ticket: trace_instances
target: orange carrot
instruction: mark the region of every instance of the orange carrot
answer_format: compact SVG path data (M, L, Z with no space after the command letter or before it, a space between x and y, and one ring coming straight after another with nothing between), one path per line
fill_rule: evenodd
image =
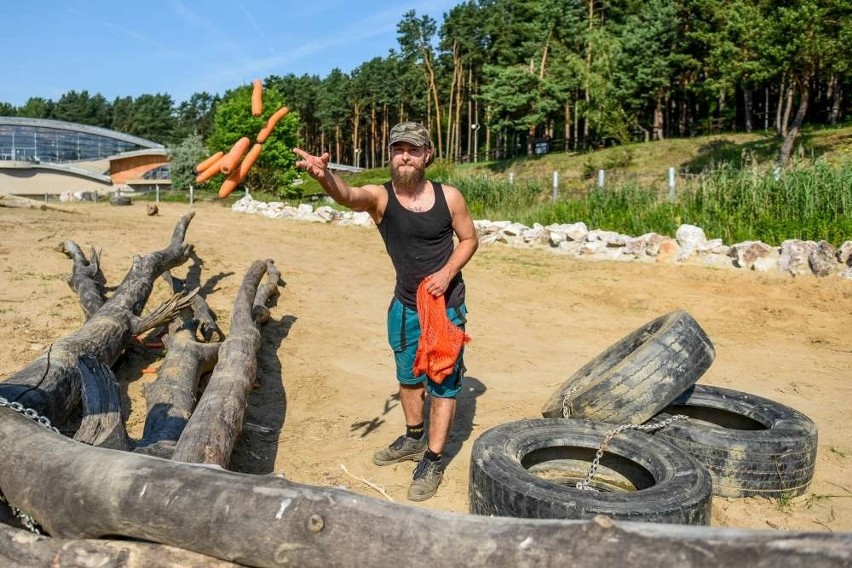
M289 113L288 107L284 106L277 111L269 118L265 127L258 133L256 141L259 143L263 143L268 138L278 121Z
M261 144L256 143L246 155L240 165L239 171L240 175L240 182L244 179L250 169L254 164L258 158L262 148Z
M212 177L220 172L220 166L222 161L226 157L222 155L214 162L203 171L197 175L196 179L196 183L204 183ZM223 152L219 152L220 154Z
M222 157L219 163L219 169L222 174L229 175L237 166L239 161L248 148L250 143L249 137L242 137L233 146L229 152Z
M215 163L220 158L224 155L224 152L219 151L197 164L195 168L196 173L201 173Z
M236 188L239 183L239 169L235 169L222 184L220 188L218 193L218 197L223 198L228 196Z
M263 89L261 80L257 79L253 81L253 89L251 99L251 112L253 116L259 116L263 113L262 94L262 89Z
M262 149L262 145L258 143L253 146L240 164L239 168L234 170L223 183L219 191L219 198L227 197L245 178L250 169L256 161Z

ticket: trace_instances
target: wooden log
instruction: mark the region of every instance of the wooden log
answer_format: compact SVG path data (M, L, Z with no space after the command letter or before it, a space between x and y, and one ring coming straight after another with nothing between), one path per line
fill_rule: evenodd
M138 443L136 451L153 454L161 457L170 458L177 442L183 432L196 404L199 379L203 374L212 370L217 362L220 344L205 344L195 340L196 321L182 315L170 325L169 335L163 338L168 352L157 372L157 377L145 390L147 413L142 440Z
M32 533L6 525L0 524L0 564L22 568L63 567L85 567L162 568L229 568L239 566L233 563L170 546L150 543L116 540L76 539L58 539Z
M79 360L82 388L83 416L80 426L74 436L75 440L92 445L126 451L132 449L132 443L126 431L122 413L120 388L113 372L108 366L89 355L82 355Z
M91 318L102 306L105 301L105 289L106 279L100 268L99 254L92 246L91 255L91 260L87 259L85 255L75 242L68 240L60 243L58 249L73 260L72 274L67 279L69 285L78 296L86 319Z
M213 464L227 468L237 436L241 431L247 397L256 378L257 361L255 356L261 344L260 325L254 318L253 309L260 282L272 261L258 261L253 263L247 272L237 294L230 324L229 335L219 349L219 359L204 392L177 443L172 459L185 462Z
M277 476L257 476L84 445L52 432L8 408L0 408L0 450L5 459L0 472L0 485L9 503L31 515L50 535L60 538L94 538L113 535L166 544L250 566L422 566L425 560L434 567L571 566L593 568L636 566L711 568L725 567L848 567L852 561L852 533L809 533L761 531L647 523L614 522L606 518L583 521L523 519L457 514L407 506L338 489L301 485Z
M140 314L151 292L154 281L161 273L185 262L193 247L183 242L187 228L194 214L190 212L182 217L176 225L170 243L165 249L134 258L128 273L113 295L80 329L54 342L32 362L0 383L0 395L10 401L16 401L56 422L62 421L79 407L81 382L78 360L81 355L91 355L109 366L113 364L131 339L159 320L174 317L175 313L156 313L156 317L140 318Z
M78 211L60 206L50 205L44 202L36 200L3 193L0 193L0 207L29 209L48 210L52 210L67 213L78 213Z

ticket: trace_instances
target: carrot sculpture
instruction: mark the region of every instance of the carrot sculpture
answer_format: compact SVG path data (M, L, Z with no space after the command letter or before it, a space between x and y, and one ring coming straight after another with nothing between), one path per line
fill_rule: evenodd
M222 157L219 163L221 173L228 176L237 166L240 160L250 145L250 141L248 137L242 137L233 146L229 152Z
M262 149L262 145L258 143L254 145L240 164L238 168L233 171L223 183L217 195L221 198L227 197L245 177L250 169L256 161Z
M215 163L224 155L224 151L219 151L197 164L195 168L196 173L202 173Z
M288 107L284 106L275 112L268 120L265 126L258 134L256 140L257 142L262 144L268 138L278 121L289 113Z
M251 99L251 112L253 116L259 116L263 113L262 94L263 89L261 80L257 79L253 81L253 89Z

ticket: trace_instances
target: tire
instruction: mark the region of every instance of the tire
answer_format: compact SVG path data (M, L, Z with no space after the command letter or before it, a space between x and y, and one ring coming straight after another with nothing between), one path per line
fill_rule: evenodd
M694 456L709 471L713 481L713 493L725 497L741 497L756 496L777 498L783 495L795 496L804 493L812 480L816 458L818 434L815 423L802 413L774 401L754 395L719 387L696 385L660 412L657 418L662 419L674 414L685 414L691 420L674 422L669 426L656 432L655 436L681 448Z
M471 458L469 492L470 512L476 514L528 518L589 519L600 513L616 520L697 525L709 525L711 504L711 480L705 469L688 454L643 432L628 430L615 436L606 449L591 487L598 491L576 489L575 484L586 476L595 454L612 425L585 420L553 419L530 419L500 425L483 433L474 444Z
M575 373L554 392L542 408L543 417L563 417L563 399L568 418L584 418L607 422L640 424L648 420L697 381L710 366L715 356L715 350L709 338L699 325L686 311L678 310L657 318L634 331L607 349Z
M132 204L131 198L126 196L115 196L110 198L110 204L116 206L127 206Z

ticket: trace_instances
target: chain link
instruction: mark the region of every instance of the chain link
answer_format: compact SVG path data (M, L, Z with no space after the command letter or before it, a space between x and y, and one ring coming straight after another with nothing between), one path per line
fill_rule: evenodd
M11 402L0 395L0 407L6 407L21 414L27 418L32 420L44 427L57 433L60 433L58 429L52 425L50 420L46 417L38 414L34 409L25 407L20 402ZM42 534L37 523L30 515L10 504L0 489L0 502L6 503L12 511L15 516L19 518L24 527L36 534Z
M619 425L608 432L597 451L587 474L583 480L576 483L576 490L593 491L594 489L590 485L606 449L614 437L625 430L652 431L658 430L668 426L675 421L689 419L684 415L674 415L660 422L642 425L626 424Z
M575 385L575 386L568 390L563 397L562 404L562 418L572 418L572 410L569 404L569 400L571 397L580 387L579 385Z

